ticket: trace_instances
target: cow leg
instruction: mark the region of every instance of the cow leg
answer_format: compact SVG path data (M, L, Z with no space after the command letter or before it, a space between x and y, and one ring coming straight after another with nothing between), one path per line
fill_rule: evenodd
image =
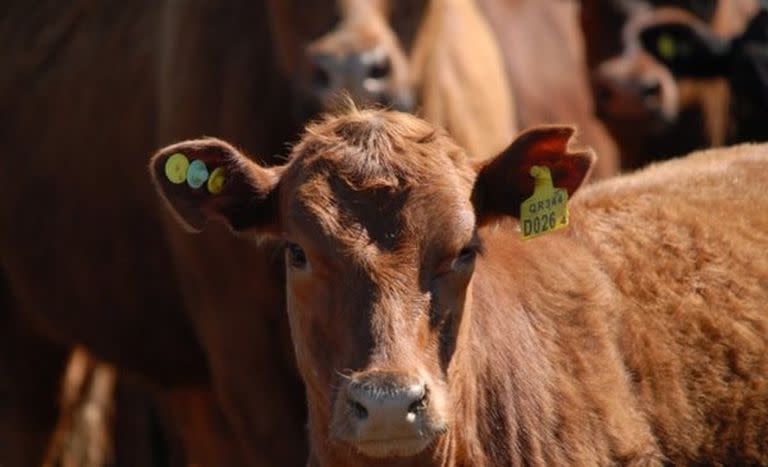
M115 455L113 467L131 467L136 466L159 467L183 467L189 465L187 461L188 456L182 443L181 432L184 426L174 427L170 416L165 409L163 396L157 392L150 390L142 383L126 377L118 378L114 401L115 407L113 430ZM206 464L197 464L202 467Z
M108 464L112 456L111 422L114 409L113 392L116 379L115 370L108 365L97 362L82 347L73 351L61 385L60 411L58 424L43 467L101 467Z
M50 438L55 427L58 414L57 402L60 380L67 362L68 349L37 333L29 323L22 321L15 311L3 278L0 276L0 465L7 467L23 467L40 465Z
M171 428L158 410L159 396L143 384L128 377L120 377L115 368L94 358L81 347L72 353L62 384L59 421L44 467L101 467L107 465L115 466L180 467L186 465L181 446L178 440L171 435Z
M203 467L212 467L221 465L234 466L242 466L248 464L241 454L241 447L237 442L231 426L222 411L219 403L210 388L202 387L188 387L167 391L162 397L161 406L174 425L178 429L188 462ZM250 465L271 465L268 463L251 463Z

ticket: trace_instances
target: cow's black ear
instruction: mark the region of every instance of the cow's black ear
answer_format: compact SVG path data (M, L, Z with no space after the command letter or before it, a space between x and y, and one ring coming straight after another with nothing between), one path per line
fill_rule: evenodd
M505 215L519 217L521 204L534 193L534 178L531 170L536 166L547 168L554 187L564 189L570 197L587 180L596 160L594 152L590 148L574 149L569 146L576 132L575 127L555 125L543 125L528 129L520 133L505 150L492 159L480 162L476 168L478 172L473 191L473 202L479 225L486 224L494 219Z
M645 51L669 68L676 77L726 77L730 70L731 52L731 43L714 35L706 25L693 22L687 23L670 22L666 23L657 23L644 28L640 33L640 41Z
M252 161L231 145L221 140L207 138L181 142L162 149L152 157L150 164L150 174L158 191L176 217L190 231L201 231L210 219L223 221L234 231L254 231L264 234L277 232L277 187L282 169L278 167L266 168Z

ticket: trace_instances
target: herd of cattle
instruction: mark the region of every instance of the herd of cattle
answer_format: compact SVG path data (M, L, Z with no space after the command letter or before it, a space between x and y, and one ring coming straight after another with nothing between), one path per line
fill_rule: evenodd
M757 0L424 0L106 1L74 0L67 2L10 2L0 18L0 405L0 466L152 466L395 465L768 465L768 224L768 147L751 145L714 149L616 178L620 172L703 148L768 138L768 9ZM541 166L570 198L569 228L530 240L519 239L520 204L532 195ZM175 154L224 177L223 187L195 188L166 172ZM404 113L357 109L371 105L390 107Z

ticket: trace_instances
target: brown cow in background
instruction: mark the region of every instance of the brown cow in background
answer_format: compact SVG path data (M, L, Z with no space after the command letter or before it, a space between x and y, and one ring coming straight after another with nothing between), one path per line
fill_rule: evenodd
M163 96L174 106L166 118L178 119L196 112L211 120L188 129L196 134L211 132L243 137L241 141L266 152L279 151L292 134L291 115L280 117L288 91L274 68L265 9L250 2L219 4L85 2L74 4L48 4L30 17L28 4L12 7L2 22L2 87L0 91L0 173L0 256L13 306L1 310L10 322L28 322L43 342L81 343L99 358L116 365L122 373L140 376L158 394L156 403L181 416L179 425L191 419L200 429L230 434L222 451L239 459L229 465L246 465L239 443L250 449L250 465L299 465L305 457L303 392L295 373L280 294L268 292L278 288L266 282L258 285L267 292L239 300L246 319L220 316L216 304L203 305L194 289L188 293L176 270L182 260L174 259L163 225L163 214L153 206L153 190L145 183L146 163L143 155L155 147L163 116L158 98L164 78L177 94ZM22 395L10 402L36 437L25 445L3 435L0 462L11 467L39 464L45 452L45 426L54 427L50 415L59 394L54 383L64 367L66 353L37 365L27 347L39 348L29 331L24 338L3 340L3 383ZM163 76L157 65L175 41L171 21L184 13L212 30L203 47L188 52L207 58L209 67L193 70L180 65ZM228 388L214 382L227 378L219 366L222 358L240 366L233 372L245 382L238 388L257 408L227 405ZM226 418L222 426L196 421L189 411L217 414L221 410L227 415L239 412L251 417L257 426L238 426L238 417ZM240 101L232 101L221 90L240 85L237 98L245 96L243 89L274 89L267 97L252 93L247 115L234 113ZM250 330L245 347L232 349L228 342L241 342L234 333L214 335L216 328L203 329L216 320ZM231 81L241 75L235 68L244 61L249 63L248 84ZM207 447L190 436L188 461L197 461L194 450ZM231 283L230 260L219 276L226 287ZM31 457L16 461L11 456L26 448ZM47 418L39 422L30 415L44 410ZM21 434L22 424L12 424L8 431ZM250 130L257 128L271 133L259 135ZM217 257L216 248L201 253ZM215 74L213 82L206 82L207 73ZM133 465L151 465L146 458ZM229 354L222 357L210 348Z
M4 281L0 280L0 462L11 467L37 465L42 462L49 436L56 421L57 413L56 398L58 386L67 361L67 348L36 332L31 323L19 321L14 315L14 303Z
M666 158L686 153L698 148L720 145L725 142L729 127L729 111L730 95L727 84L723 79L674 79L669 70L640 48L638 32L667 6L686 7L690 13L706 21L724 38L740 34L759 6L756 0L711 1L695 0L688 1L664 0L649 2L638 0L585 0L582 4L582 24L586 38L589 64L595 71L595 94L598 113L621 146L623 168L636 168L656 158Z
M351 110L310 125L285 164L274 168L257 164L229 144L213 138L180 142L158 152L149 164L153 180L169 208L187 229L202 230L209 221L220 221L237 233L284 241L287 307L299 368L307 388L311 447L309 466L364 466L635 465L763 465L768 463L768 262L763 254L768 246L768 145L748 145L700 153L579 189L595 164L592 151L569 148L573 127L539 126L522 133L498 157L474 165L444 131L405 113ZM168 166L180 154L223 175L225 181L219 190L190 187L169 177ZM533 211L536 221L563 222L548 206L570 204L570 228L532 239L521 238L526 214ZM535 186L541 198L528 205Z

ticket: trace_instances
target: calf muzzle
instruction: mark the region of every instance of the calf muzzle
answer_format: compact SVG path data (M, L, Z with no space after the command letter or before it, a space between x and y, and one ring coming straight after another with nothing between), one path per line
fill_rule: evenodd
M355 375L344 383L336 399L333 419L331 423L334 437L352 444L362 453L372 457L405 456L416 454L426 448L432 441L436 435L445 429L443 424L434 423L430 411L429 387L418 379L401 373L378 371Z

